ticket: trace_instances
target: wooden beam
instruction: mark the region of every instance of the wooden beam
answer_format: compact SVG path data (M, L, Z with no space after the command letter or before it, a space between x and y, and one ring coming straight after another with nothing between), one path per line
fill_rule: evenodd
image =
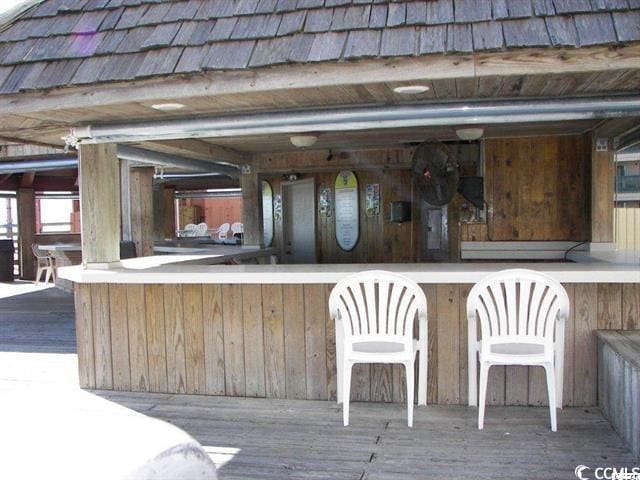
M247 162L247 155L231 148L219 146L200 140L194 139L180 139L178 140L171 140L139 143L141 147L160 152L165 153L187 156L197 159L208 161L214 161L227 162L235 164L242 164Z
M611 138L598 136L598 132L595 132L592 139L591 184L591 242L614 242L614 197L615 169L614 152ZM603 151L598 151L597 143L606 142L607 149Z
M35 195L34 189L30 188L18 188L17 193L18 227L18 240L20 273L20 278L24 280L34 280L36 270L35 259L32 250L36 226Z
M176 234L175 215L175 202L174 197L175 191L173 188L167 187L161 184L156 184L153 188L153 206L154 228L153 236L155 240L174 239Z
M240 183L242 191L242 221L244 226L243 241L243 245L248 246L264 246L262 215L262 200L258 170L253 166L246 165L249 169L248 173L243 172L240 177Z
M0 110L5 114L24 114L73 108L93 108L103 105L149 102L169 98L177 100L205 96L209 97L237 93L279 91L298 88L313 88L346 85L361 85L365 79L374 79L378 82L407 82L421 80L476 78L499 75L536 75L593 72L640 68L640 44L633 44L616 48L602 47L555 49L525 49L514 51L456 55L435 55L405 58L390 58L349 62L330 62L315 64L287 65L241 71L211 72L199 75L167 77L146 80L60 89L52 91L45 96L40 92L33 92L5 95L0 98Z
M122 241L132 241L131 226L131 200L130 177L130 161L120 159L120 168L121 212L121 237Z
M153 211L153 181L154 167L137 167L130 170L130 194L131 238L135 245L137 257L153 255L153 247L154 237L153 226L154 222Z
M80 145L79 150L80 197L82 232L82 250L83 264L90 268L109 268L119 265L120 255L120 212L120 168L115 144L104 144L100 145Z
M20 187L23 188L32 188L33 186L34 181L35 177L35 173L36 172L32 171L30 172L26 172L22 174L20 183Z

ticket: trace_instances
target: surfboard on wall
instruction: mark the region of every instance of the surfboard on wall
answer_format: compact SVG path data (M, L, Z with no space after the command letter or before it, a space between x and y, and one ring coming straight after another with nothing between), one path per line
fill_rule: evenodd
M357 243L359 235L359 215L358 192L358 182L355 174L351 171L341 171L337 176L335 182L335 225L336 241L342 250L349 251L353 249Z

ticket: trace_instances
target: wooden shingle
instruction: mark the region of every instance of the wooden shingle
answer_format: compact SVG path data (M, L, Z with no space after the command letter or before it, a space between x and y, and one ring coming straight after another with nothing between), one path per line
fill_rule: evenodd
M369 27L374 28L381 28L386 25L388 8L387 9L387 5L372 5L371 10L369 21Z
M427 3L427 7L426 24L444 24L454 22L454 17L453 0L435 0Z
M447 26L447 51L450 52L462 52L461 53L473 51L473 41L471 24L455 24Z
M143 77L157 75L168 74L173 72L183 52L183 48L165 48L163 49L153 50L146 53L136 73L136 77Z
M437 25L435 26L428 26L420 29L419 36L419 45L418 50L419 54L445 53L446 49L446 26L442 25Z
M209 35L209 39L214 41L225 40L230 38L231 34L235 28L237 22L237 18L234 17L230 18L221 18L215 21L215 24L212 29Z
M426 16L427 6L425 2L421 1L413 1L406 4L406 25L424 25L426 21Z
M181 23L180 29L172 42L172 45L189 46L205 44L209 39L210 34L212 27L212 23L203 21L190 21Z
M589 0L553 0L554 7L556 12L560 14L568 13L591 12L592 8L591 1Z
M507 3L507 0L491 0L492 10L492 15L493 19L501 19L509 17L509 11Z
M74 74L70 83L79 85L96 83L101 77L101 73L106 63L107 57L101 56L99 57L93 57L84 59Z
M297 9L309 9L318 8L324 6L324 0L298 0L297 7Z
M178 62L174 69L174 73L193 73L202 71L204 61L210 50L209 44L196 47L188 47L184 49Z
M397 26L404 25L406 20L406 4L402 3L389 3L388 9L387 26L392 27ZM426 17L426 10L425 12L425 19Z
M277 35L287 35L301 31L304 24L305 17L306 13L304 10L298 11L290 12L283 14L277 33Z
M615 27L619 40L625 42L636 41L640 41L640 11L636 11L634 12L614 12L613 16Z
M138 26L147 25L152 25L156 24L161 23L169 11L171 7L171 3L168 3L163 3L155 4L149 6L147 10L137 23Z
M155 27L150 26L148 27L140 27L129 30L118 46L116 53L132 53L140 50L141 46L145 41L153 32Z
M113 30L119 21L122 14L125 8L118 8L114 9L108 11L106 16L99 28L101 30Z
M286 63L289 58L289 54L291 47L292 36L291 36L259 40L257 41L249 62L249 66L258 67L268 65L274 65Z
M401 56L412 55L415 53L417 32L415 27L405 27L401 28L385 29L382 34L380 53L381 56Z
M381 35L379 30L360 30L350 32L345 47L344 58L349 59L365 57L373 57L378 56L380 49L380 37Z
M541 18L530 18L532 19L512 20L503 22L503 29L505 41L507 47L525 47L546 46L551 44L544 20Z
M276 4L275 11L278 12L285 12L292 11L296 8L297 0L278 0Z
M127 8L124 10L115 28L119 29L124 28L131 28L137 25L146 12L149 7L148 5L143 5L137 7Z
M272 13L275 11L276 3L277 5L277 0L259 0L255 13L259 14L262 13Z
M22 85L32 82L32 79L37 79L42 73L48 64L45 62L39 62L37 63L33 63L17 65L10 73L0 88L0 93L14 93L23 88Z
M347 38L347 33L343 32L327 32L325 33L319 33L315 35L307 60L312 62L330 60L336 60L340 58Z
M491 1L461 0L454 0L455 20L457 22L471 22L487 20L491 19Z
M306 61L310 53L313 43L315 36L312 34L297 34L292 36L291 45L290 43L289 60L292 62L302 62Z
M533 14L532 4L531 4L530 0L507 0L508 13L510 18L522 18L531 17Z
M480 22L472 24L473 45L476 49L483 50L491 50L503 48L504 42L501 23L491 22Z
M234 11L234 15L249 15L255 13L259 2L259 0L238 0L236 7Z
M175 2L171 4L171 7L163 19L163 22L173 22L183 20L190 20L194 18L202 5L201 0L187 0L189 1L177 3Z
M77 60L67 60L48 62L43 70L36 74L33 72L21 83L21 89L44 89L65 86L71 81L81 61Z
M354 6L343 8L335 8L330 30L336 31L345 30L351 30L363 28L367 28L369 23L370 11L370 6Z
M253 50L255 45L255 41L235 41L231 42L217 43L212 44L207 56L204 60L203 65L203 69L242 69L247 67Z
M304 30L311 33L321 32L325 32L330 29L333 16L333 9L318 9L316 10L312 10L307 13Z
M102 41L99 42L96 48L96 55L109 54L114 53L128 32L125 30L115 30L107 33L102 37Z
M554 46L569 46L574 47L578 45L578 38L573 16L558 16L556 17L546 17L545 20L551 41Z
M272 14L270 15L262 15L239 17L235 27L231 35L230 39L250 39L272 37L276 35L282 16L277 14Z
M551 16L556 14L555 9L553 4L553 0L532 0L533 8L535 16Z
M597 13L595 14L583 14L574 16L580 46L599 45L616 42L617 39L611 14L607 13Z
M177 23L166 23L155 26L152 32L142 43L140 47L144 49L170 46L180 27L181 23L175 22Z

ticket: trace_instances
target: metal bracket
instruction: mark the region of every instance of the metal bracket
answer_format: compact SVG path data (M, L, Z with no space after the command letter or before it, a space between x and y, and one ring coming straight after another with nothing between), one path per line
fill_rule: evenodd
M251 165L247 164L243 164L241 167L241 173L244 174L251 174Z

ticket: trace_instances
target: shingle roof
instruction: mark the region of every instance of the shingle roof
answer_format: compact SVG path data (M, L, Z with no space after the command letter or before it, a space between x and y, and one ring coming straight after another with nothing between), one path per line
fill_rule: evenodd
M542 48L611 45L640 41L640 0L427 0L415 1L353 0L47 0L28 11L0 32L0 93L111 81L136 79L154 76L225 69L243 69L289 63L340 61L366 58L493 51L515 48Z

